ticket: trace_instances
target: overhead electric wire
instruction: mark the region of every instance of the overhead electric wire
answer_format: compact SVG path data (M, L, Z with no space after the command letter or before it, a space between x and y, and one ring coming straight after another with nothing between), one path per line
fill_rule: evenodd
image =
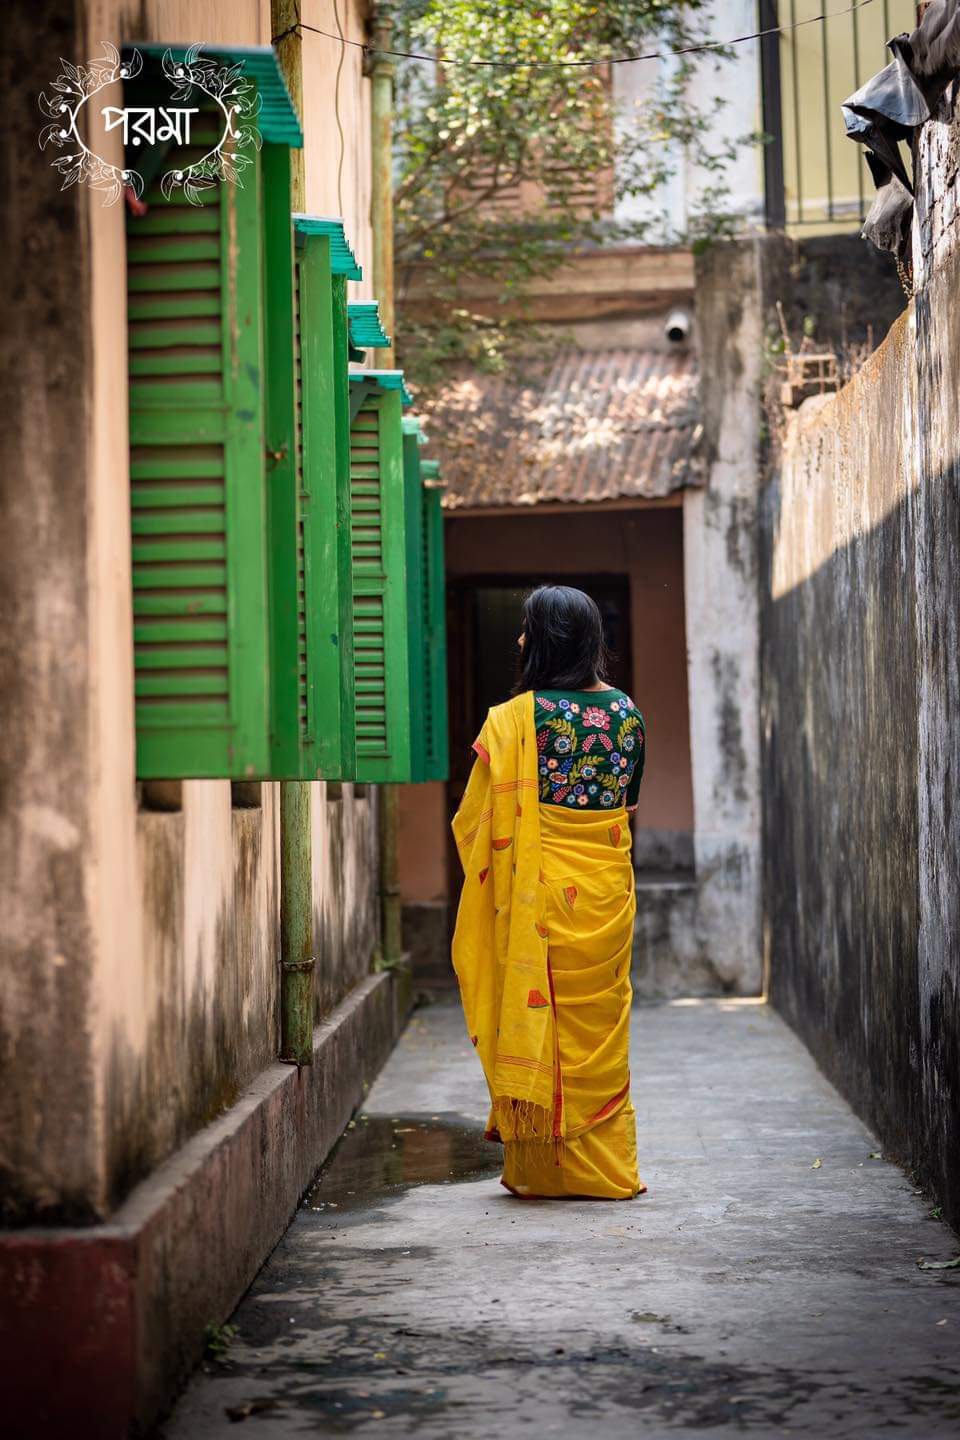
M340 112L340 90L341 76L346 54L346 40L340 18L338 0L333 0L335 20L337 27L340 50L336 73L334 103L335 121L339 137L339 154L337 174L338 213L343 214L342 189L342 181L345 153L345 137Z
M452 65L518 69L527 68L577 68L635 63L700 53L761 39L768 35L785 33L815 23L821 23L853 13L873 4L875 0L858 0L841 11L825 12L789 24L774 26L725 40L706 41L675 49L593 59L549 60L516 60L475 58L459 59L444 55L393 49L381 49L361 41L346 40L341 36L299 21L272 39L275 44L297 30L306 31L361 49L368 55L384 55L389 57Z

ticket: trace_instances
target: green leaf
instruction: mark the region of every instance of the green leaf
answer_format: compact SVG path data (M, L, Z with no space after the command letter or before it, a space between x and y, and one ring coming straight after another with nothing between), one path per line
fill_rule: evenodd
M547 726L558 735L566 736L571 743L569 754L573 754L577 748L577 737L576 730L572 722L561 717L554 717L547 721Z

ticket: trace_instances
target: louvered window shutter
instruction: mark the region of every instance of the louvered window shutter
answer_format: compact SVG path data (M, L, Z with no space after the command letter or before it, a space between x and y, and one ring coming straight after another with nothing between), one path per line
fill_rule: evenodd
M446 604L443 514L441 501L443 487L439 479L439 464L435 461L422 461L421 465L423 514L425 645L424 649L425 727L425 780L446 780L449 770Z
M420 782L426 778L429 692L426 662L426 562L423 495L420 453L421 433L418 421L411 415L402 419L405 500L408 664L410 677L411 781Z
M333 245L333 333L334 359L332 383L335 433L336 487L334 514L325 513L325 525L336 531L335 554L339 625L337 639L339 662L339 737L341 778L351 780L357 777L355 662L353 616L353 574L350 387L348 367L349 342L348 325L347 278L360 278L359 267L351 271L348 261L336 253ZM335 684L327 702L332 708L337 704L337 694Z
M219 184L199 207L188 204L179 192L165 202L156 184L147 194L148 214L129 220L127 239L137 772L143 779L197 776L238 778L270 774L266 522L264 475L265 428L262 336L263 292L259 164L240 185ZM216 124L197 118L192 135L197 160L217 137Z
M301 730L308 705L305 644L303 630L304 613L300 485L302 470L297 339L295 323L293 244L289 208L290 183L289 152L282 147L270 145L263 148L263 280L265 307L264 364L266 412L266 466L269 542L271 754L269 775L276 779L299 778L301 766Z
M295 523L296 623L298 663L296 705L299 774L304 778L353 779L355 767L350 511L349 398L346 277L361 275L337 222L295 215L296 248L294 323L297 506Z
M411 779L410 683L407 627L406 526L400 390L374 387L366 380L353 380L364 387L363 399L350 427L350 491L356 753L356 779L362 782L399 782Z

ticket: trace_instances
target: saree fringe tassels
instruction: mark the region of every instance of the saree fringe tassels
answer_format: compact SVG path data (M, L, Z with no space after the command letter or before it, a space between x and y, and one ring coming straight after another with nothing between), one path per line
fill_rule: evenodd
M644 1189L637 1174L634 1113L629 1098L630 961L635 903L629 828L625 810L555 812L539 804L533 698L529 692L491 710L474 748L478 757L453 828L465 876L453 944L453 957L469 1032L486 1076L492 1104L487 1135L505 1143L504 1185L520 1194L627 1198Z

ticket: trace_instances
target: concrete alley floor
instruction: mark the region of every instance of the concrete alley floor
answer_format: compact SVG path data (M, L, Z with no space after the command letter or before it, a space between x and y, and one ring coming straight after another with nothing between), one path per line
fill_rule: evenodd
M633 1066L642 1172L650 1192L634 1202L521 1201L499 1187L496 1150L477 1138L485 1117L485 1087L457 1007L446 1004L418 1012L363 1109L232 1321L238 1330L225 1359L198 1373L163 1432L166 1440L333 1435L455 1437L571 1436L781 1435L934 1437L960 1434L960 1270L920 1270L918 1260L945 1261L959 1253L956 1238L898 1169L875 1156L879 1148L777 1016L761 1003L708 1001L639 1008L634 1015Z

